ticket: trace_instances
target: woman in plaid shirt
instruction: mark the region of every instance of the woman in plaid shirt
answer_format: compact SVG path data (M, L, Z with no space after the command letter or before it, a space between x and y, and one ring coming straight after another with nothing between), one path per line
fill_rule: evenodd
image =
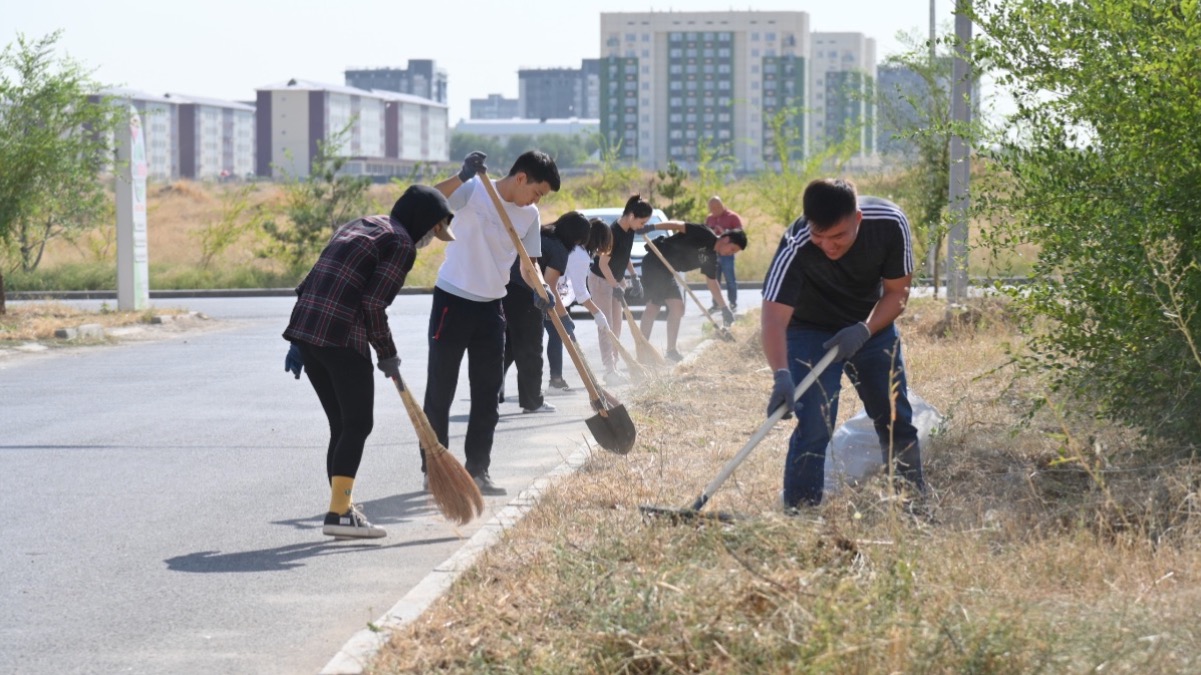
M386 310L399 291L413 265L417 251L435 236L447 242L454 239L449 227L452 214L445 197L432 187L413 185L398 199L389 215L366 216L340 226L296 291L298 297L284 336L291 344L284 367L298 378L305 369L329 421L330 433L326 462L332 497L323 528L323 534L340 537L375 538L386 536L383 529L372 525L351 501L352 486L362 457L365 441L372 429L374 392L370 348L375 348L379 369L388 377L398 379L400 361L387 321Z

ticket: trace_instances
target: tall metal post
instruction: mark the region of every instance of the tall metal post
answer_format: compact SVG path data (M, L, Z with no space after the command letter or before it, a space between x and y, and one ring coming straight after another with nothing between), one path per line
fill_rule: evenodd
M970 201L969 191L970 169L970 147L967 140L957 132L952 136L950 148L950 169L949 210L952 220L948 241L948 263L947 268L948 300L953 303L963 302L967 298L968 284L968 224ZM952 120L957 127L964 130L971 121L972 107L972 75L966 57L966 50L972 35L972 24L967 12L967 0L959 0L955 14L956 54L953 64L952 101Z

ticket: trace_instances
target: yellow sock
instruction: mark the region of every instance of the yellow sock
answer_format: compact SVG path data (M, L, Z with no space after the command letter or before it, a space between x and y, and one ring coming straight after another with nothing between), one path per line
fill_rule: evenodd
M331 495L329 511L340 515L346 513L350 508L354 478L342 476L333 476L331 483Z

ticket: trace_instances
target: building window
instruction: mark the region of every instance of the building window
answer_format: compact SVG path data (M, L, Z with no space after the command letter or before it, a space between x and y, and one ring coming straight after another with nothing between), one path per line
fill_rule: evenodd
M643 82L641 85L641 89L645 91L648 91L650 87L649 86L649 82Z
M650 40L650 35L649 33L645 33L643 34L642 35L642 42L649 42Z
M629 33L625 35L625 40L628 42L634 42L637 40L637 36L635 34Z
M760 33L756 32L752 32L751 37L752 41L760 41L761 37Z
M777 34L773 32L765 33L765 39L769 42L775 42L777 38Z

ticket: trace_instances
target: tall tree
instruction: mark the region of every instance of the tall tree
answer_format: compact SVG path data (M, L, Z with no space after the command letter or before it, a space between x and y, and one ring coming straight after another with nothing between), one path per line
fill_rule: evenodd
M1039 248L1035 283L1015 295L1015 302L1035 326L1052 326L1032 334L1032 364L1049 374L1058 388L1096 405L1099 413L1139 425L1150 431L1194 443L1201 402L1201 230L1196 215L1201 212L1201 80L1201 4L1196 0L1091 0L1087 2L1054 2L1046 0L981 0L973 17L985 36L973 49L980 62L997 67L997 82L1015 97L1016 111L1009 120L1013 133L992 152L1013 181L993 194L978 195L978 201L998 209L994 219L1008 226L993 243L1003 247L1029 243Z
M3 270L21 267L27 271L37 267L48 240L88 227L107 212L107 201L101 175L111 160L109 142L120 111L102 99L90 100L101 88L82 65L56 52L60 31L34 40L20 35L0 53L0 258L0 314L6 313Z

